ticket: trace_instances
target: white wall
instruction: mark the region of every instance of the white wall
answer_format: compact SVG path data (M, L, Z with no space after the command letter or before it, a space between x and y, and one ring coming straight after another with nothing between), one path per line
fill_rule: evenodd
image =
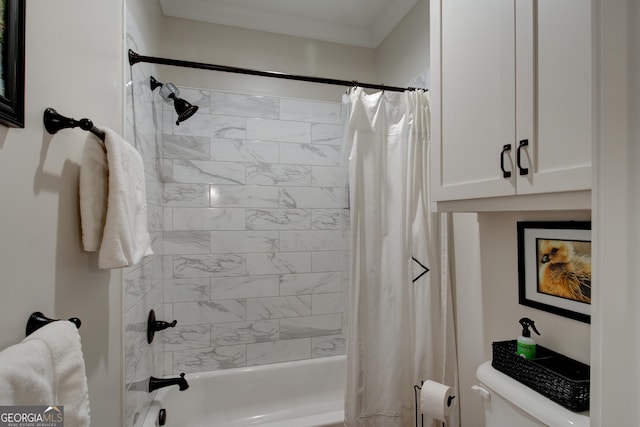
M429 71L430 53L429 18L429 7L428 0L420 0L398 25L376 49L376 60L377 82L384 84L402 86L406 85L422 72Z
M138 30L144 37L144 45L148 52L136 52L142 55L146 55L155 56L160 54L160 48L161 34L163 30L164 18L158 1L140 0L126 0L126 6L131 16L134 20Z
M293 74L370 82L375 81L375 59L373 49L362 48L295 37L173 18L165 18L162 34L162 56L169 58ZM162 79L173 82L177 85L262 95L269 95L330 101L339 101L344 87L259 77L165 66L160 71Z
M41 311L50 316L65 318L76 316L82 319L81 335L89 382L92 422L95 427L119 425L122 418L122 313L121 272L97 270L97 257L81 251L77 194L79 164L82 148L88 134L80 130L66 130L51 138L42 127L42 115L45 107L53 107L63 114L77 118L89 117L99 125L123 131L122 6L120 2L106 2L99 0L26 1L26 60L25 129L9 129L0 125L0 234L1 238L0 277L0 349L22 340L27 317L34 311Z

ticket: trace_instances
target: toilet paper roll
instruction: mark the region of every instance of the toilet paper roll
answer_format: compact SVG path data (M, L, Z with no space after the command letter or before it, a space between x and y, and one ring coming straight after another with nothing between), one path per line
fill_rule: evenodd
M422 386L420 394L420 407L423 414L444 422L451 412L456 402L455 396L451 387L428 379Z

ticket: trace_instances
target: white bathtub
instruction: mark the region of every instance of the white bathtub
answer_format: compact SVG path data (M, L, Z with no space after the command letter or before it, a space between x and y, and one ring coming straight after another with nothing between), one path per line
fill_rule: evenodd
M158 425L158 413L161 408L166 408L166 427L240 427L249 426L272 427L338 427L344 425L344 395L346 360L344 356L330 357L245 368L231 369L185 375L191 388L181 393L176 386L167 387L158 391L142 427L154 427Z

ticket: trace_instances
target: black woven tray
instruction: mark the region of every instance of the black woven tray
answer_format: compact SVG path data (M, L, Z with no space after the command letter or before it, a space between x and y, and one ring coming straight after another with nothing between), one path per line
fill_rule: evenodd
M589 409L590 387L590 366L538 345L536 358L528 361L516 353L517 341L507 341L493 342L493 349L492 366L497 370L524 384L557 403L569 409L576 411L583 411Z

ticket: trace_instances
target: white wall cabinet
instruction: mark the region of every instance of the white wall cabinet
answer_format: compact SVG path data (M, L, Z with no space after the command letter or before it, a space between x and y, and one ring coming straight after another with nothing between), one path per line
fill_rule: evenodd
M584 190L591 189L592 76L591 1L585 0L431 0L432 130L432 201L443 201Z

